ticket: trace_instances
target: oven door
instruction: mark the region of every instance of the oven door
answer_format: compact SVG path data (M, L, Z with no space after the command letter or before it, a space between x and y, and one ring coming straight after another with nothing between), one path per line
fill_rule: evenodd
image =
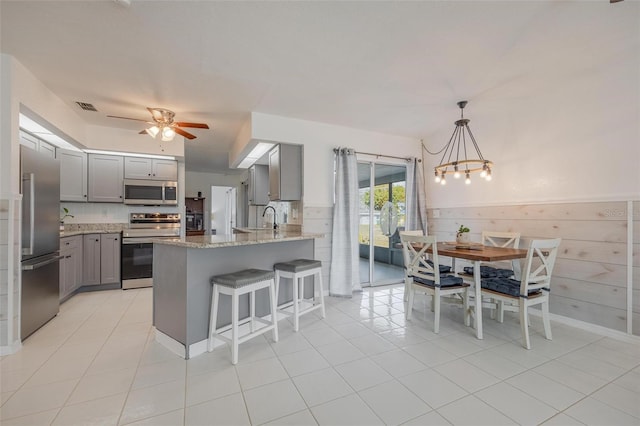
M122 243L121 254L122 288L125 289L145 287L152 287L152 281L153 249L153 244L149 239L125 238Z

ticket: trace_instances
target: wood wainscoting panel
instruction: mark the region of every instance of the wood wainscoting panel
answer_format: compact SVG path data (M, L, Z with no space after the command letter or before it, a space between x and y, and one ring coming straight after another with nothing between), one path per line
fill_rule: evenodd
M437 209L438 217L434 217L434 209L428 209L428 232L442 242L455 240L455 232L462 225L471 228L471 241L480 241L482 231L521 232L520 248L526 248L533 238L563 238L554 271L550 304L550 311L556 314L621 331L627 331L627 201L609 202L587 202L469 207ZM640 227L640 202L634 202L633 242L633 290L634 334L640 335L640 319Z

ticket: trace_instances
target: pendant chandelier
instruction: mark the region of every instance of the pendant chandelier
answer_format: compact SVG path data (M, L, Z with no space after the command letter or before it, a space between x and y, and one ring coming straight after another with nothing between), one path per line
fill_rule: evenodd
M461 110L461 118L455 122L455 128L449 141L443 149L444 153L438 166L434 167L435 175L435 181L445 185L447 173L452 172L454 178L459 179L464 172L465 178L465 183L470 185L471 181L470 175L474 172L480 172L480 177L484 178L489 182L492 178L491 172L493 164L492 162L484 158L468 125L469 119L464 118L463 111L468 101L461 101L457 103ZM471 151L472 158L470 159L467 152L467 144L472 145L475 150L475 154ZM472 157L477 154L477 158Z

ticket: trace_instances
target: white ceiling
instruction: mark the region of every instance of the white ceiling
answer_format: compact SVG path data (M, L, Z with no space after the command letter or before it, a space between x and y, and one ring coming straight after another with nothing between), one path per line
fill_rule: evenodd
M253 111L419 138L425 137L445 127L452 129L459 112L455 101L469 99L466 116L512 102L585 71L605 67L611 59L631 52L637 57L640 41L639 2L629 0L611 5L607 0L567 2L559 1L283 2L153 1L132 0L128 8L111 1L0 1L1 49L17 58L88 123L141 130L141 123L106 118L106 114L148 119L147 106L174 109L179 121L207 122L213 130L193 130L198 138L185 144L188 171L226 171L227 154L241 126ZM74 101L92 102L99 113L80 111Z

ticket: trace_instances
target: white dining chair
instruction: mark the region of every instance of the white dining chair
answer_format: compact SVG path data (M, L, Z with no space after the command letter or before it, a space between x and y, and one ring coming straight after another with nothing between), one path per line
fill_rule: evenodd
M544 240L532 240L530 244L525 262L525 268L520 280L501 277L486 278L481 280L481 291L482 295L503 303L505 309L519 311L523 340L523 347L531 349L528 325L528 307L540 304L546 340L552 340L549 313L549 298L552 274L561 238Z
M426 293L432 297L432 308L434 312L434 333L439 332L441 298L447 296L459 296L463 305L465 325L469 325L470 320L468 308L468 292L469 284L464 283L461 278L447 273L451 269L447 267L441 269L439 263L436 240L435 236L429 236L401 233L401 238L405 271L405 288L408 292L408 299L405 311L406 320L411 320L415 291ZM431 249L431 259L429 261L427 251ZM441 270L448 270L442 273Z

